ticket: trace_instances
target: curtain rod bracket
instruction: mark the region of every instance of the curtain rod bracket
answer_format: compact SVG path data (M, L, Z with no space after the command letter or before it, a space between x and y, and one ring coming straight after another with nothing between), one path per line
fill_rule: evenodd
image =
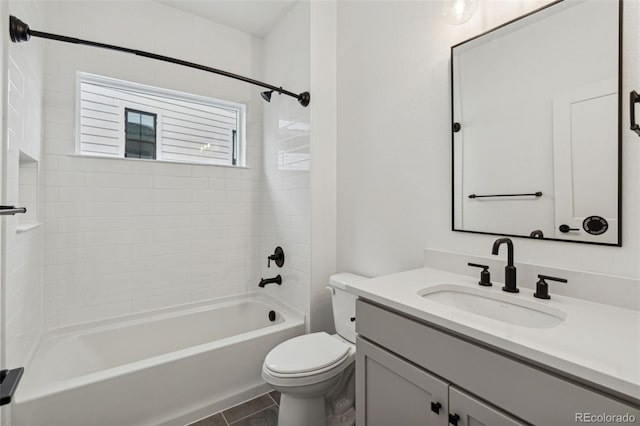
M310 93L308 92L302 92L298 97L298 101L303 107L307 107L309 105L310 101Z
M29 41L30 37L30 30L28 25L16 17L14 16L10 16L10 24L9 26L10 38L12 42L17 43Z
M11 42L17 43L29 41L32 36L59 41L109 49L157 60L167 62L217 74L276 91L281 94L296 98L303 107L307 107L310 102L310 93L306 91L299 94L294 93L273 85L225 71L165 56L138 50L80 39L37 31L31 30L27 24L14 16L10 16L9 30Z

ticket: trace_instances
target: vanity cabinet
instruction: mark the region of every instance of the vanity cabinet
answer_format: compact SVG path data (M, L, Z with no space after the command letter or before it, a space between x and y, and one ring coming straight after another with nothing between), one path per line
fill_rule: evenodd
M356 304L357 357L356 368L356 383L357 425L362 426L385 426L444 425L456 423L455 414L459 426L482 425L498 426L507 425L575 425L579 413L594 413L614 415L629 414L640 420L640 406L622 396L612 394L546 368L453 332L361 299ZM439 404L439 412L432 411L432 403Z
M357 424L371 426L445 426L450 423L461 425L521 426L525 424L513 418L494 407L470 395L424 370L381 348L363 339L357 338L357 351L356 374L358 383Z
M356 354L356 375L358 383L358 394L364 397L357 402L357 425L380 426L396 425L401 426L426 425L441 426L447 425L448 401L448 383L405 361L389 352L358 338Z

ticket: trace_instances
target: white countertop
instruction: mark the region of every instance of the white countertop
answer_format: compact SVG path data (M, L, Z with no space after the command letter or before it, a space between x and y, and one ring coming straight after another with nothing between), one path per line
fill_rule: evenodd
M481 341L553 369L562 371L600 387L608 389L630 396L640 403L640 312L553 294L554 284L550 284L551 300L534 299L532 289L522 288L517 295L501 291L503 284L494 282L492 287L482 287L478 285L478 278L427 268L423 268L348 284L347 289L363 298L451 330L462 335ZM443 284L456 284L486 291L487 295L498 294L530 302L537 306L554 308L566 312L566 319L558 325L551 328L532 328L513 325L458 309L422 297L417 293L422 290ZM610 291L604 282L601 291Z

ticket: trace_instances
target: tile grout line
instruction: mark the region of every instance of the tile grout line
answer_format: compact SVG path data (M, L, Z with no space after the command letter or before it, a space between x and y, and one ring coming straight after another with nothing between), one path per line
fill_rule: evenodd
M229 426L229 423L225 416L223 411L220 411L221 416L223 419L226 425L227 426Z
M238 419L232 423L229 423L229 426L233 426L231 425L236 424L239 422L243 420L251 417L259 413L277 405L274 403L264 408L254 412L251 414L244 417Z
M263 408L253 412L230 423L226 417L224 412L236 407L241 406L252 400L245 401L245 402L226 409L213 414L201 420L204 420L215 415L220 414L225 424L224 426L230 426L233 424L237 423L241 420L245 419L254 415L262 411L275 406L279 409L279 404L275 400L270 394L270 392L260 395L254 399L267 395L273 403Z
M279 405L277 401L271 396L271 392L267 392L267 394L274 403L276 405L279 407Z

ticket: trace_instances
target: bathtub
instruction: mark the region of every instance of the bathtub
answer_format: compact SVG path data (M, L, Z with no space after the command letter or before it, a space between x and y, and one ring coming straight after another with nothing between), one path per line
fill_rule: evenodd
M58 329L44 336L28 364L12 405L12 421L14 426L181 426L270 390L261 377L261 368L265 355L279 343L304 332L304 317L263 296L246 295L226 298L181 308L173 308L147 314ZM275 319L271 321L268 314L275 310Z

